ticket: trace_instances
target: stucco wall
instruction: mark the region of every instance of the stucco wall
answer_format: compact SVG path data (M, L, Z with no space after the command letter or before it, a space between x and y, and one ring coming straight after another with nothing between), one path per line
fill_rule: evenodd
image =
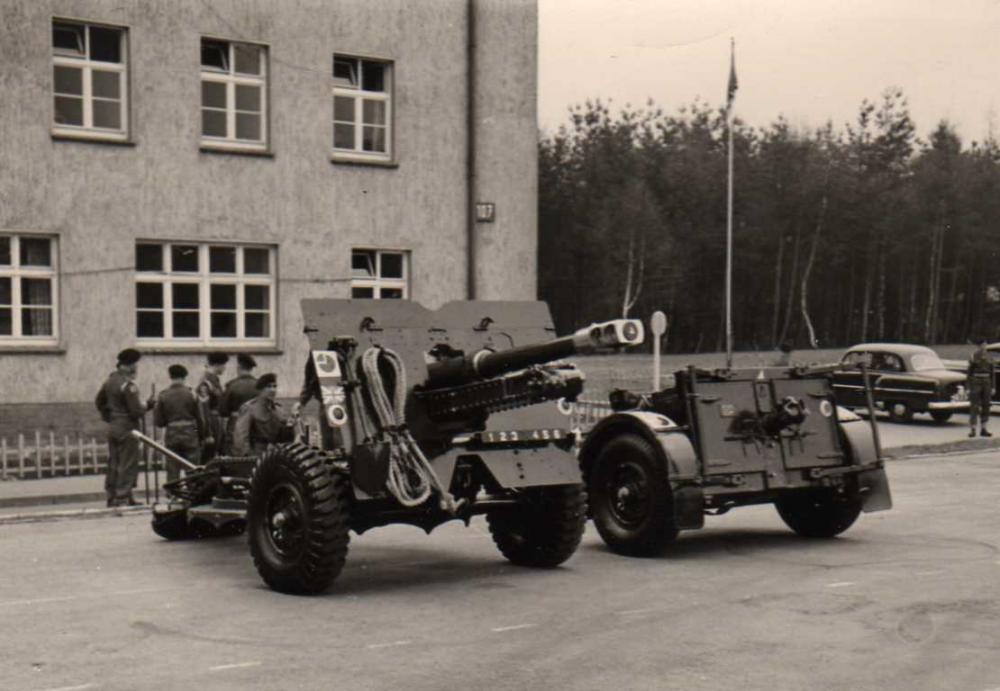
M62 351L53 354L0 352L0 403L89 400L112 363L115 351L135 344L133 263L135 239L255 241L278 245L278 352L256 354L261 370L279 372L282 396L295 393L306 352L298 303L303 296L348 296L351 247L360 245L411 250L411 297L431 306L466 296L465 0L288 0L276 1L216 0L137 3L114 0L0 0L0 230L54 233L59 235ZM534 0L479 0L479 197L498 203L498 223L478 226L484 258L478 283L484 298L533 298L535 294L536 133L535 108L537 20ZM52 139L51 19L55 15L129 27L133 147ZM269 45L271 158L199 151L200 115L199 44L201 35L258 42ZM330 70L334 51L393 59L396 168L330 164ZM204 354L148 353L139 380L145 392L153 381L164 385L166 365L179 361L198 373Z

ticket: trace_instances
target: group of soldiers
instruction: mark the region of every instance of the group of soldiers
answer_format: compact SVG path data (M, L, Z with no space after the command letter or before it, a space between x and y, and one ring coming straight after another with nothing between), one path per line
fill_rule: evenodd
M247 455L260 452L270 443L287 439L291 434L292 418L284 414L276 399L277 376L269 373L254 377L256 363L252 355L242 354L237 355L237 376L223 385L222 380L229 358L225 353L209 353L203 375L194 390L187 385L188 369L179 364L169 365L168 372L171 384L157 396L153 394L145 401L141 400L136 380L141 353L130 347L118 353L116 367L98 391L95 402L103 420L108 423L110 454L105 486L108 507L137 505L132 493L137 480L139 465L139 443L131 432L141 428L147 411L152 410L154 425L164 429L164 446L198 466L218 455ZM180 471L173 463L168 463L167 480L178 479Z

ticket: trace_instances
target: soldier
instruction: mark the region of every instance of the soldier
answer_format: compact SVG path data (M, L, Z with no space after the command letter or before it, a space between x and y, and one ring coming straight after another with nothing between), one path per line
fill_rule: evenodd
M219 413L219 406L224 390L220 378L229 359L228 355L221 353L210 353L207 357L206 368L196 389L196 393L199 401L205 436L201 457L201 461L208 461L215 455L222 445L225 432Z
M105 483L108 507L138 505L131 494L138 475L139 443L131 434L132 430L138 429L140 420L153 405L152 398L144 404L140 401L138 388L134 382L137 372L137 364L142 356L138 351L128 348L118 353L116 368L108 377L95 397L95 404L103 420L108 424L109 457Z
M251 355L242 353L237 356L237 377L227 382L219 404L219 416L226 421L226 433L227 443L231 440L236 420L236 415L243 404L257 396L256 379L251 372L256 366L256 361Z
M168 368L171 385L159 395L154 411L154 424L158 427L166 428L164 443L167 448L195 464L199 464L201 444L204 434L201 415L199 414L198 403L191 389L186 385L187 369L181 365L175 364ZM180 477L180 469L172 462L168 462L167 471L167 480L172 481Z
M986 348L987 343L982 339L977 349L969 360L966 383L969 395L970 409L970 428L969 437L975 437L977 421L980 425L980 436L988 437L992 436L987 427L990 411L991 402L994 391L994 364Z
M238 455L259 454L264 452L268 445L284 441L290 441L293 435L292 428L295 419L287 416L279 403L275 400L277 392L277 384L276 375L269 373L261 376L257 381L256 388L259 394L253 399L243 404L238 414L234 429L233 452Z

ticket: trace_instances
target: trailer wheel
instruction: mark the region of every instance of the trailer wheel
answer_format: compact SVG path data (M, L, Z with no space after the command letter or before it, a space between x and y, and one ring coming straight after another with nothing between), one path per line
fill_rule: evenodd
M151 523L154 533L163 538L172 541L193 538L195 534L188 521L186 508L153 514Z
M518 508L488 513L486 517L494 541L499 550L508 560L517 565L546 568L553 568L563 563L575 552L581 541L586 521L586 494L582 485L531 488L522 492L523 502Z
M248 532L251 555L260 576L275 591L297 594L316 594L329 587L341 572L347 555L349 540L350 485L347 477L331 472L318 450L297 442L270 448L257 464L252 477L248 501Z
M598 451L588 474L588 493L591 499L591 512L596 527L603 540L614 552L632 556L653 556L662 553L675 538L679 532L675 522L671 489L667 478L667 469L648 441L637 434L627 433L612 438Z
M831 538L847 530L858 518L862 509L862 502L855 492L845 497L839 496L829 491L807 491L793 493L776 500L775 505L780 516L787 526L801 536L811 538Z

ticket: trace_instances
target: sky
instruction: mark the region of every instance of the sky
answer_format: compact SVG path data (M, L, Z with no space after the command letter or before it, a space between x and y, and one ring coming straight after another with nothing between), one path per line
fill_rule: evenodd
M612 99L613 106L644 105L650 97L669 114L697 99L717 107L724 104L729 68L730 37L734 39L739 88L736 99L736 115L754 126L766 126L783 114L795 127L819 127L830 119L838 130L854 118L863 99L877 100L887 87L900 87L906 95L919 137L925 137L942 118L952 122L965 142L984 138L991 130L1000 138L1000 0L539 0L539 123L548 132L567 122L568 106L593 98Z

